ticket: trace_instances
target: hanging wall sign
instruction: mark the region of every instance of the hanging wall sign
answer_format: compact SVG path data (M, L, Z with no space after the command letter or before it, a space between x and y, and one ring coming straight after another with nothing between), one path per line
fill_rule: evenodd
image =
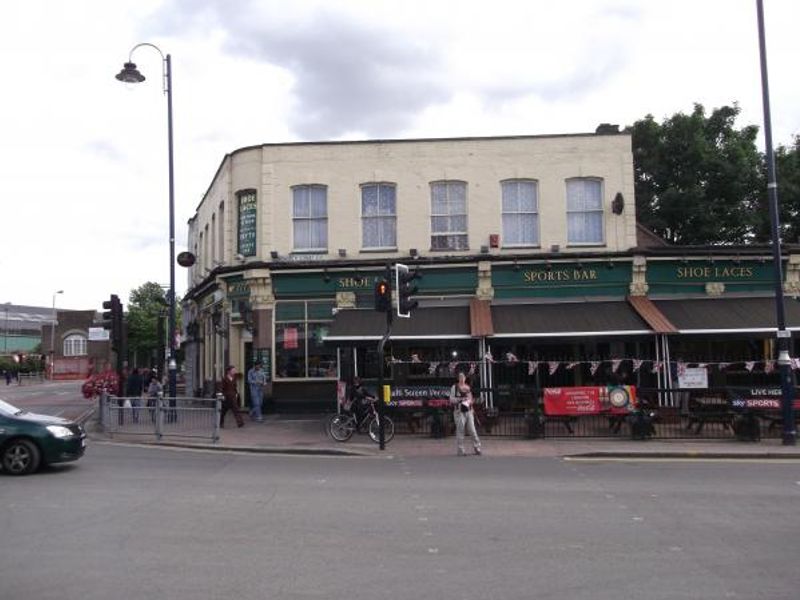
M238 253L245 257L256 255L257 202L256 190L252 189L237 191L238 205Z

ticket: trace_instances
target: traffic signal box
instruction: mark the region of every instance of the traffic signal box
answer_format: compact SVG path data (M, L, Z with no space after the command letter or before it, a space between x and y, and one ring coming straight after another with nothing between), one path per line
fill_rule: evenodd
M411 316L411 312L418 306L418 302L411 298L418 292L418 288L413 281L422 277L419 273L410 271L409 267L398 262L395 266L395 286L398 295L397 306L397 316L407 318Z
M111 345L113 350L119 353L122 349L123 329L123 308L118 296L112 293L109 300L103 302L103 309L106 309L103 313L103 327L110 331Z
M392 295L391 284L387 278L382 278L376 282L374 294L375 298L375 310L379 312L391 312L391 307Z

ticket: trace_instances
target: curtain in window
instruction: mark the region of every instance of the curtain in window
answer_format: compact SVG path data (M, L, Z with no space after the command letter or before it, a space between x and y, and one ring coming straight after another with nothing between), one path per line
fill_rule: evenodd
M327 188L323 186L298 186L293 189L293 209L294 249L309 249L320 250L327 249Z
M503 244L507 246L535 246L539 244L538 193L538 187L535 181L507 181L502 183L502 198Z
M460 250L468 248L466 202L466 184L462 182L443 182L431 184L431 229L432 233L431 242L432 249L445 249Z
M87 338L76 333L65 338L63 344L63 356L83 356L87 354Z
M603 243L603 216L602 193L602 181L595 179L569 179L567 183L567 213L568 243L583 244L598 244Z
M394 185L377 184L362 186L362 244L364 248L396 248L396 191Z

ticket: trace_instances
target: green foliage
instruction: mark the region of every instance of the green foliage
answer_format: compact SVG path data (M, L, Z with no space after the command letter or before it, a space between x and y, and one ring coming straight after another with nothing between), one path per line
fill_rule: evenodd
M751 125L738 130L734 123L741 110L737 105L717 108L707 117L703 105L695 104L692 114L678 113L658 124L650 114L629 128L633 139L637 216L641 223L672 243L684 245L699 244L743 244L752 241L758 233L761 219L757 211L763 206L766 187L763 171L763 159L755 145L758 128Z
M168 294L158 283L148 282L131 291L128 306L127 318L128 334L128 351L130 355L149 357L159 347L158 330L158 318L166 319L169 307ZM176 323L180 323L180 305L176 304Z
M780 209L781 235L784 242L796 244L800 242L800 136L796 136L792 146L787 147L781 146L776 149L775 156L778 189L778 198ZM761 231L768 230L768 221L762 226ZM763 239L769 239L769 235L761 233Z

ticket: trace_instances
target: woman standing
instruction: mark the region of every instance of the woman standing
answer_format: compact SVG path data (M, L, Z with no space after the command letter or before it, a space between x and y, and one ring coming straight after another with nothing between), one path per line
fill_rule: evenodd
M456 383L452 386L450 394L450 403L454 410L454 419L456 426L457 456L463 456L466 454L464 446L465 431L469 433L472 438L474 454L479 455L482 453L480 440L475 427L474 412L473 407L474 401L470 386L465 374L460 372Z

